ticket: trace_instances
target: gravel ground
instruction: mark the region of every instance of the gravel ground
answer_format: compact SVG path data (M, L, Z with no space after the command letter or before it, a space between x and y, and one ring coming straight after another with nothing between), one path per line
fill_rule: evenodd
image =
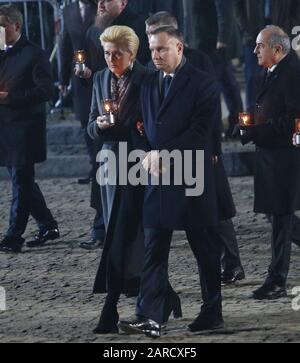
M78 247L78 243L87 239L91 222L93 218L93 210L89 208L90 191L88 186L79 186L75 180L66 179L40 181L40 185L50 208L59 222L62 235L60 239L35 250L24 249L23 253L18 255L0 254L0 285L6 289L7 311L0 311L0 342L152 342L152 340L142 336L111 335L103 336L94 336L91 331L97 322L103 296L92 296L91 291L101 252L86 252ZM270 227L263 215L253 215L252 178L235 178L230 180L238 211L238 215L235 222L242 259L248 277L238 284L223 288L223 302L225 329L217 332L196 334L188 333L185 326L198 314L201 300L196 266L185 238L185 233L175 233L170 258L170 281L181 296L184 316L182 320L171 320L159 342L164 343L237 342L300 342L300 311L292 311L292 288L300 285L300 249L293 245L290 273L288 283L289 297L273 302L258 302L251 299L251 292L263 281L270 258ZM2 238L8 223L8 212L11 195L8 182L0 181L0 233ZM133 314L135 299L122 297L119 306L120 317L124 319ZM25 237L29 241L36 229L34 222L30 221Z

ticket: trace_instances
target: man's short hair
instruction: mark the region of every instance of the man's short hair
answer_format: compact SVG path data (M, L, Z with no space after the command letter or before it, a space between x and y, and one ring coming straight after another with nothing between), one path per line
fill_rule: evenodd
M279 45L283 47L282 48L283 54L287 54L290 52L291 48L291 42L289 37L282 28L279 27L274 25L270 25L265 28L266 29L270 32L268 40L268 44L270 48L274 48Z
M173 27L162 26L162 27L157 28L152 31L151 34L152 35L154 35L162 33L166 33L171 37L175 38L181 42L184 43L184 37L181 31L178 30Z
M175 16L168 12L164 11L160 11L150 16L146 21L146 25L148 26L152 26L154 25L160 27L166 26L176 28L174 29L178 29L178 22Z
M4 16L10 24L18 24L21 30L23 26L23 16L21 12L17 6L10 4L8 5L4 5L0 6L0 16Z

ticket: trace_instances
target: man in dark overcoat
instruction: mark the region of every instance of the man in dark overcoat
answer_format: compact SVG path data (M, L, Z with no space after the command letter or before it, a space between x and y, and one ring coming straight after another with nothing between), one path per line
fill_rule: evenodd
M299 92L300 70L300 61L291 51L289 36L280 28L276 26L269 26L260 32L257 38L255 52L260 66L265 68L260 78L257 91L255 117L255 125L246 127L241 137L243 144L252 141L256 144L254 181L255 193L254 212L259 213L264 213L271 216L272 222L272 236L271 240L272 258L267 277L263 285L253 293L256 299L274 299L286 296L286 284L289 268L294 217L294 212L300 209L300 190L299 186L300 174L300 150L292 146L292 137L294 130L295 119L300 116L300 96Z
M5 50L0 52L0 166L7 167L12 182L13 192L9 228L4 239L1 243L0 250L7 252L20 252L24 241L22 236L25 231L30 213L37 222L40 229L35 241L30 242L31 247L42 244L49 240L60 237L56 222L47 206L39 187L35 182L34 164L46 160L46 116L45 103L53 96L53 82L51 74L51 68L44 51L27 40L22 34L23 16L15 6L8 5L0 7L0 26L5 29Z
M152 176L162 172L164 166L160 167L158 151L165 150L171 152L175 150L182 152L186 150L204 150L204 191L202 195L188 196L185 183L177 185L172 178L169 185L155 184L150 181L145 191L144 207L145 255L139 297L137 303L137 320L130 322L120 322L120 328L127 333L144 333L151 336L160 336L160 330L167 302L168 288L168 258L173 230L185 230L191 247L196 258L201 275L202 298L204 303L198 317L189 327L191 331L199 331L207 329L216 329L223 326L221 299L220 264L221 247L207 236L207 228L216 225L218 216L213 172L211 134L214 127L216 104L219 100L218 86L209 75L197 70L188 63L183 55L182 35L175 29L156 29L150 39L150 48L156 68L160 70L149 76L142 85L140 100L145 133L152 150L143 161L144 166ZM194 173L196 168L195 157L190 166Z
M215 104L219 111L216 115L216 120L214 130L212 134L213 140L213 158L217 192L217 198L219 214L219 223L215 230L214 237L220 241L223 246L222 260L222 283L232 283L242 279L246 276L240 259L239 249L233 223L231 218L235 217L236 212L229 184L223 163L222 156L221 136L222 132L222 120L221 103ZM211 75L212 77L216 76L213 65L208 56L202 51L185 46L184 51L184 55L188 61L196 68ZM146 21L146 33L150 36L152 31L160 27L171 27L178 29L179 25L175 16L165 11L161 11L149 17ZM155 68L153 60L147 65L151 68Z
M93 143L87 133L86 129L88 122L91 100L91 85L88 87L82 83L80 78L75 76L74 71L74 53L75 51L84 49L86 32L93 23L96 16L97 6L94 0L81 0L72 3L66 6L63 11L63 33L60 42L61 66L59 77L60 88L61 92L65 93L71 79L72 83L73 105L76 118L81 124L82 129L91 165L93 161ZM87 178L79 179L78 183L83 184L90 183L91 179L91 174Z

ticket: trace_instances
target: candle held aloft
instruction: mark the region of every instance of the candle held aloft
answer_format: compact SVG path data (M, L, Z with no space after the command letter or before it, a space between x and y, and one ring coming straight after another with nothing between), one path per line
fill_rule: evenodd
M239 113L239 125L244 127L247 126L252 126L254 124L253 121L251 113L247 112L243 112ZM240 130L240 132L241 136L245 135L247 131L245 130Z
M83 72L86 66L85 65L86 59L85 52L82 50L77 50L79 51L75 51L74 55L75 61L75 66L77 71L82 72Z
M116 122L116 108L114 103L113 100L109 100L107 99L103 101L103 106L104 114L107 116L107 120L110 125L110 126L114 126Z

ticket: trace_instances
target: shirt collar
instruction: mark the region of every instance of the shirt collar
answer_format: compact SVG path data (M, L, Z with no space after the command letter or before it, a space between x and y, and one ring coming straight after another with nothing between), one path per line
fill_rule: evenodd
M173 78L175 75L175 73L167 74L169 73L163 72L163 78L165 78L167 76L171 76Z
M163 78L165 78L167 76L171 76L173 78L181 69L186 63L186 59L184 55L182 59L182 60L178 67L176 68L175 73L168 74L165 72L163 72Z
M79 2L79 7L80 9L88 7L89 5L84 3L80 1Z
M4 50L7 51L9 49L13 48L18 41L19 41L21 37L21 33L20 35L16 41L13 45L8 45L4 44Z
M272 71L273 73L276 68L278 64L276 64L272 66L273 67L268 68L268 72L272 73Z

